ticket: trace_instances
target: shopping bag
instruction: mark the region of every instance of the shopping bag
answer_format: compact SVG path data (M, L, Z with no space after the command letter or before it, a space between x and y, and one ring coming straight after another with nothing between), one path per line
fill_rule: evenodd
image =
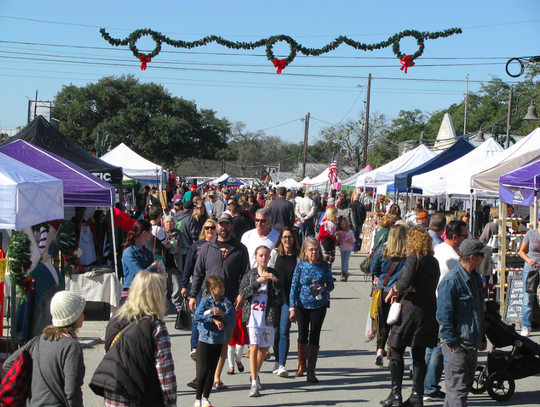
M537 268L536 270L530 271L528 272L525 284L525 292L528 294L535 294L537 290L537 288L539 284L539 271Z
M366 340L369 342L375 338L375 333L372 326L372 319L369 313L368 313L366 322L365 333Z
M32 373L32 360L31 356L27 351L23 350L15 360L12 366L7 372L0 385L0 405L3 407L22 407L26 406L26 400L31 387Z
M179 330L188 331L192 331L192 315L188 305L188 301L184 298L183 302L181 306L178 311L176 320L175 325L175 329Z
M371 274L370 268L375 253L373 250L369 255L362 260L360 264L360 271L364 273L365 274Z

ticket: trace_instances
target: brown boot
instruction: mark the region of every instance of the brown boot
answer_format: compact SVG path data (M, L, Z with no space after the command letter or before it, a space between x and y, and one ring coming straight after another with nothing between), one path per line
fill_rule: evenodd
M308 344L302 344L298 343L298 369L295 375L297 377L303 376L305 371L306 371L306 361L308 354Z
M315 345L309 344L308 347L307 373L307 381L314 383L318 383L319 381L315 375L315 371L318 357L319 349L320 347Z
M349 277L349 273L343 273L343 276L342 281L347 282Z
M343 272L341 272L340 275L340 281L342 282L346 281L346 280L345 276Z

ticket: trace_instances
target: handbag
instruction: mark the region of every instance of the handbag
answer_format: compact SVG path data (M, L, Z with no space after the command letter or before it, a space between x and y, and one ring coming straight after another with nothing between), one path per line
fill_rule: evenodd
M539 269L534 269L536 270L530 271L528 272L527 277L525 283L525 292L528 294L536 294L537 288L538 287L540 278L539 273Z
M179 330L188 331L192 331L192 317L191 312L189 309L188 302L186 298L184 298L182 304L179 309L177 315L175 323L175 329Z
M388 325L393 325L398 322L399 319L401 314L402 304L408 293L410 288L408 288L402 298L401 301L392 303L388 313L387 322ZM418 269L419 263L419 255L417 252L417 263L415 273Z
M32 357L26 350L22 350L19 354L11 367L7 372L0 386L0 405L3 407L13 406L11 407L22 407L26 406L26 400L31 387L32 375Z

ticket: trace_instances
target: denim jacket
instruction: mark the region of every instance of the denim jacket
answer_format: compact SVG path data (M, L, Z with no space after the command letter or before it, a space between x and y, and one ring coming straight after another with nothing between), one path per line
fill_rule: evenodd
M481 277L475 269L470 277L459 263L450 270L440 283L438 288L437 309L436 317L439 324L439 336L442 342L446 344L453 349L461 346L467 349L477 349L481 327L485 327L483 308L478 310L476 293L482 296L481 301L483 306L483 301ZM482 342L486 342L485 334L482 334ZM473 284L477 285L478 289L476 291Z
M122 257L122 263L124 275L124 281L123 288L129 288L133 279L138 272L142 270L155 271L151 265L154 261L152 250L148 249L144 245L142 251L135 245L129 245L124 251Z
M211 295L203 298L202 299L194 314L193 321L198 323L199 337L199 341L211 344L222 344L226 342L226 326L232 324L234 321L235 310L231 302L224 296L217 302L214 301ZM221 309L225 314L225 318L213 315L213 312L205 314L206 311L210 310L216 306ZM213 319L218 319L226 324L223 330L219 330Z

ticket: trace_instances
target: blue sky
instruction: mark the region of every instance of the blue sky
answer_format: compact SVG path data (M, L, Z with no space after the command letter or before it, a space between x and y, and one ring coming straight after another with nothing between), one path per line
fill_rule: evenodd
M0 128L9 128L26 124L28 101L39 91L39 100L52 100L63 85L83 86L104 76L133 74L142 81L159 82L174 95L195 101L198 107L214 109L219 117L226 117L232 122L243 121L251 132L265 128L266 133L294 142L303 141L303 123L299 120L311 112L310 143L317 139L320 129L348 118L357 118L364 105L368 73L372 74L371 110L395 118L400 110L420 109L426 112L433 112L463 100L467 73L470 79L469 91L478 91L480 84L497 75L507 82L516 81L505 74L505 65L508 58L540 54L537 44L540 32L540 2L536 0L500 1L339 1L162 1L52 1L45 2L0 0ZM288 35L307 47L320 48L342 34L360 42L377 43L402 30L439 31L455 27L462 28L463 34L425 42L425 51L406 75L400 70L400 62L389 48L371 52L357 51L345 45L321 57L298 57L279 76L264 54L264 48L248 51L234 51L215 44L186 51L163 45L161 53L141 72L139 62L126 47L113 48L100 36L99 27L106 28L114 38L123 38L136 29L149 28L164 33L173 39L193 41L212 34L234 41L252 41L278 34ZM413 53L418 49L413 39L405 39L400 44L403 53ZM142 49L154 48L152 40L142 39L136 44ZM274 52L283 58L288 52L286 45L277 45Z

